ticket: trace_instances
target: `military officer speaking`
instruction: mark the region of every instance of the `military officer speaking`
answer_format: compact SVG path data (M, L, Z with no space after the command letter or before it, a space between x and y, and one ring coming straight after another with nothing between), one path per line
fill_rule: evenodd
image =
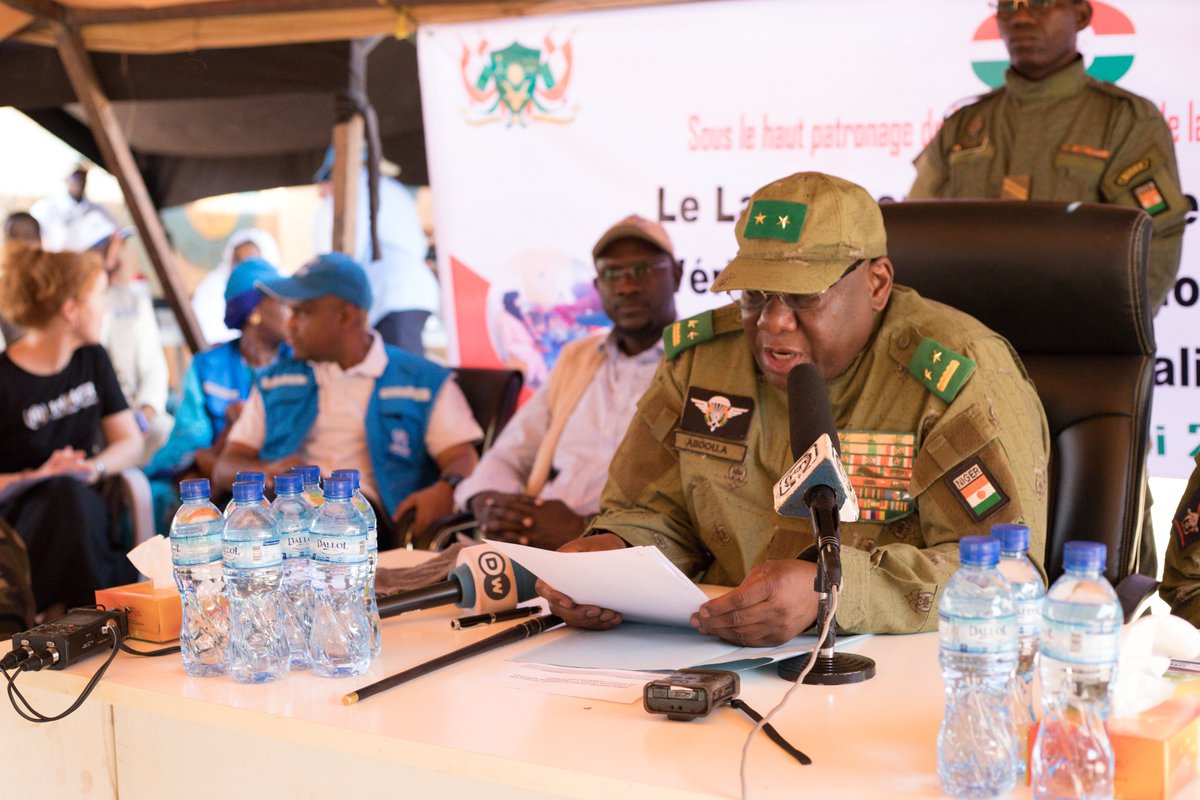
M580 551L655 544L693 580L737 587L702 606L691 620L700 631L742 645L769 645L789 640L811 626L816 618L815 564L796 558L814 542L810 520L780 517L773 511L771 487L792 464L786 391L787 375L796 363L814 363L824 375L845 463L864 513L858 522L842 524L844 579L837 618L843 629L862 632L912 632L936 628L938 594L957 567L957 541L964 535L986 533L995 522L1021 522L1031 526L1031 556L1040 562L1045 549L1048 431L1037 393L1007 342L973 318L894 284L880 208L862 187L822 173L799 173L755 191L736 226L739 252L712 288L735 291L733 304L673 324L665 330L665 356L612 462L599 514L585 535L560 549ZM542 584L552 610L577 627L608 628L621 622L619 613L581 604Z
M915 162L918 174L907 198L989 198L1099 202L1141 208L1152 216L1154 228L1150 251L1148 289L1152 312L1158 310L1173 287L1180 260L1183 232L1190 203L1182 194L1172 136L1160 112L1150 100L1088 76L1076 47L1077 34L1089 26L1093 11L1087 0L1004 0L995 4L998 29L1011 58L1004 85L952 114Z

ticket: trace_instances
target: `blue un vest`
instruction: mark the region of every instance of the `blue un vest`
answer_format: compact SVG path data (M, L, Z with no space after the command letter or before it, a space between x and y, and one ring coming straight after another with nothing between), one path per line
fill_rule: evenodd
M381 501L390 514L412 492L433 482L438 468L426 451L424 441L434 400L449 371L443 367L389 345L385 345L388 362L383 374L377 379L368 406L365 424L369 455ZM307 363L288 356L265 369L257 380L265 411L265 438L259 454L263 461L273 461L297 453L318 415L318 392L313 371Z

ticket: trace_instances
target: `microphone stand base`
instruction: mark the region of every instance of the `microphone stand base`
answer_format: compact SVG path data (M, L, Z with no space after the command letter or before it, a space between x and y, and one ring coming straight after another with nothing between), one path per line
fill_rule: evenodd
M862 682L875 677L876 665L872 659L854 653L836 652L831 656L818 656L813 668L804 679L804 684L817 685L841 685ZM780 677L793 682L797 680L811 656L810 652L779 661L776 668Z

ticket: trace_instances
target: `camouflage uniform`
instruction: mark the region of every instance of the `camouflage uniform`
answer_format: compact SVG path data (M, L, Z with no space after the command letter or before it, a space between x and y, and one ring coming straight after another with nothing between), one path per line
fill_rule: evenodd
M30 628L32 624L35 605L30 582L30 570L24 542L5 521L0 520L0 640Z
M1173 613L1200 627L1200 457L1196 457L1197 467L1190 477L1172 524L1160 592L1161 597L1171 606Z
M1152 311L1159 309L1173 285L1179 265L1187 201L1182 195L1172 136L1159 110L1147 99L1087 76L1081 59L1042 81L1028 81L1008 69L1005 85L952 114L914 163L918 173L908 198L996 198L1099 202L1145 209L1153 217L1154 229L1150 252L1148 288Z
M915 434L915 458L907 458L909 512L891 512L889 521L842 524L844 585L837 617L840 627L860 632L909 632L936 629L938 592L956 568L959 537L987 533L994 522L1021 522L1031 527L1031 556L1040 562L1045 549L1048 434L1044 413L1031 382L1007 341L970 317L897 285L871 341L842 375L827 384L835 422L844 440L849 430ZM772 486L792 464L786 394L762 380L742 329L740 308L731 305L710 313L711 337L662 363L613 461L594 530L610 530L633 545L657 545L686 574L701 582L737 585L752 567L770 559L793 559L814 541L809 519L780 517L772 508ZM941 348L937 362L961 354L978 365L948 403L910 371L927 339ZM1003 501L977 517L953 482L980 462ZM695 424L694 401L717 395L742 412L716 427ZM870 475L872 469L848 465L849 472Z

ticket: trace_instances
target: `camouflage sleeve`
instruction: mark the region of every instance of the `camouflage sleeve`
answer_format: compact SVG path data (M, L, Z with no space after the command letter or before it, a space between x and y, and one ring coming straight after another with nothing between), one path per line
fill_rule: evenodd
M1172 522L1159 595L1171 606L1172 613L1200 627L1200 523L1200 458L1197 458L1197 468L1193 471Z
M1148 289L1152 312L1158 310L1173 287L1180 262L1183 232L1189 205L1182 192L1172 135L1162 115L1149 102L1127 106L1113 124L1113 146L1108 168L1101 181L1101 193L1106 202L1145 210L1153 219L1154 229L1150 247Z
M910 487L916 501L919 529L910 542L888 542L869 551L843 547L844 588L837 620L843 628L859 632L904 633L936 629L939 593L958 566L957 543L962 536L988 534L993 523L1018 521L1031 527L1030 557L1040 565L1044 559L1047 517L1047 460L1049 436L1044 413L1033 386L1007 344L997 337L974 342L963 354L977 362L976 370L921 442Z
M953 127L953 117L944 122L938 132L913 162L917 175L909 191L906 200L912 200L939 198L945 196L949 174L947 155L952 140L951 131Z
M585 534L597 531L611 531L632 545L656 545L686 575L694 578L702 572L710 558L695 533L688 511L681 481L678 454L668 443L671 431L681 415L684 393L674 376L682 365L690 364L695 351L688 351L675 360L662 362L643 397L610 466L608 480L601 497L600 512Z

